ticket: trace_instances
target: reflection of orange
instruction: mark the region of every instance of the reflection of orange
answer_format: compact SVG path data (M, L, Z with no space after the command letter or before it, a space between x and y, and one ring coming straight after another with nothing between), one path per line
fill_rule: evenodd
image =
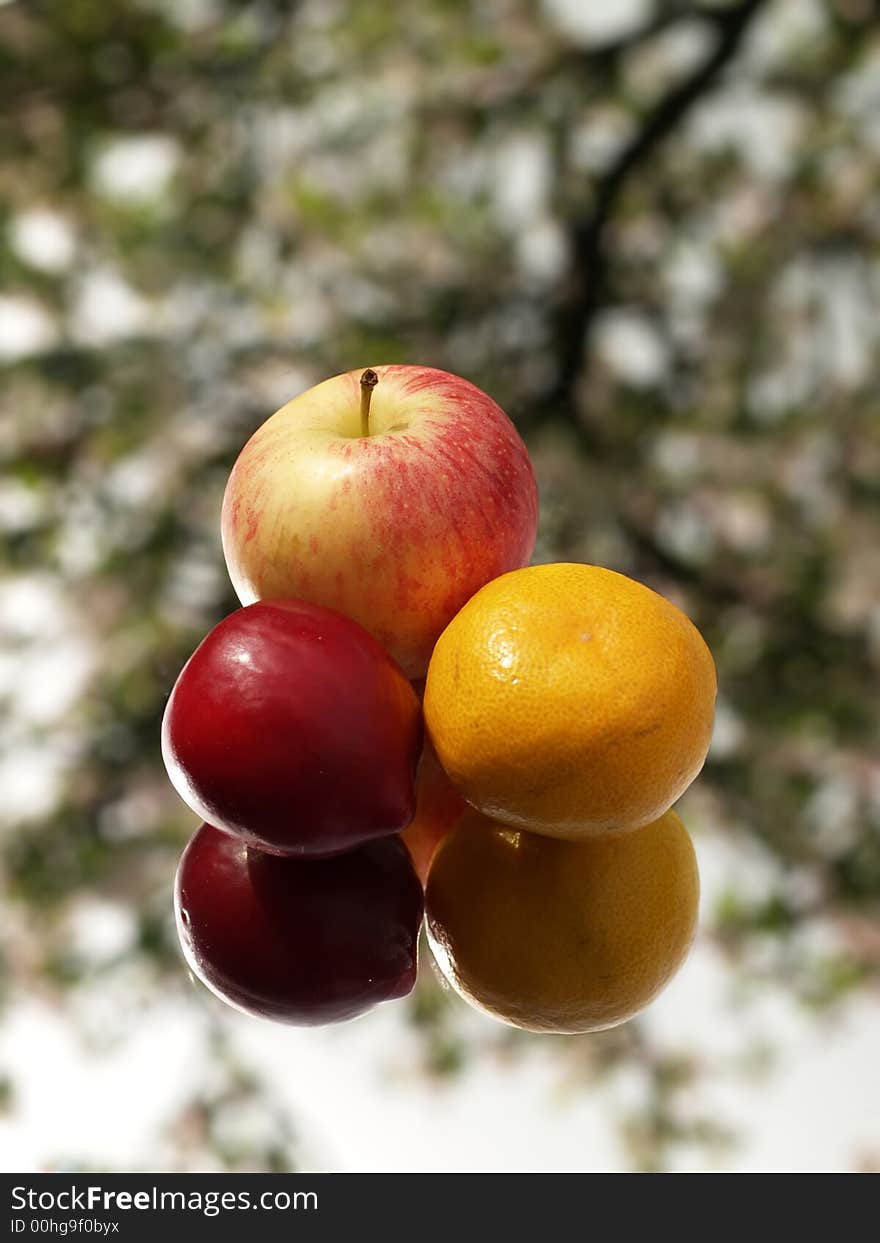
M511 1025L533 1031L574 1033L601 1030L626 1021L650 1003L683 963L695 932L699 892L697 863L689 835L674 811L633 832L567 841L510 829L471 810L458 822L435 853L426 889L426 914L429 943L444 974L466 1000Z
M626 831L657 819L682 795L703 764L711 736L716 687L713 659L697 629L677 607L639 582L597 566L565 563L533 566L498 577L475 594L442 633L431 657L424 700L425 723L443 769L472 806L512 827L574 840L604 833Z
M454 788L443 770L430 743L426 741L419 766L416 787L417 804L415 817L402 835L421 881L425 884L431 860L438 844L468 806Z

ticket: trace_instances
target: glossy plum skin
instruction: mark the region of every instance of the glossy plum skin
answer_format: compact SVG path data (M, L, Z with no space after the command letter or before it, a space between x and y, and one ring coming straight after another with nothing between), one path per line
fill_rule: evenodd
M298 859L257 852L229 834L203 824L190 840L178 867L175 891L175 910L182 951L194 974L221 999L246 1013L290 1024L317 1025L352 1019L381 1001L408 995L416 981L418 936L423 912L422 890L406 850L398 836L373 841L343 855L322 859Z
M422 743L421 709L410 683L380 645L359 624L326 608L300 601L259 602L230 614L211 631L181 671L167 705L162 726L162 755L176 791L201 818L260 849L282 854L315 857L332 855L405 828L415 812L414 776Z

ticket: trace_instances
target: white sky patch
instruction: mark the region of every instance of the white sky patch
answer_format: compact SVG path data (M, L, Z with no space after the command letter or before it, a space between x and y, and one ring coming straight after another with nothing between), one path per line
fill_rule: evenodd
M253 222L243 229L236 247L236 263L239 274L244 281L258 287L262 284L272 287L280 264L279 253L280 237L277 231L260 223Z
M661 513L656 525L657 539L664 548L692 564L703 564L711 557L715 547L714 535L701 508L691 501L683 500L666 506Z
M32 208L14 215L9 223L9 239L12 249L21 260L33 267L51 274L56 274L65 271L73 261L76 249L74 232L68 221L60 214L47 208Z
M746 733L742 720L729 703L724 698L719 698L716 707L712 738L709 755L714 759L726 759L739 752L745 739Z
M193 1088L211 1076L211 1064L203 1043L204 1020L211 1011L241 1058L270 1082L278 1105L289 1109L304 1138L304 1169L365 1171L622 1171L630 1165L614 1131L614 1120L644 1107L647 1081L635 1065L581 1087L566 1077L554 1038L538 1041L518 1065L485 1057L444 1089L420 1079L412 1069L415 1039L394 1005L382 1006L358 1021L325 1030L286 1028L226 1011L195 985L190 1000L161 1002L143 1014L124 1043L89 1054L61 1016L36 1000L14 1003L0 1032L0 1057L16 1083L18 1110L0 1123L0 1169L32 1169L74 1158L100 1168L161 1170L166 1149L161 1133ZM652 1038L665 1053L686 1052L694 1044L715 1062L744 1056L754 1044L768 1038L780 1048L771 1076L750 1081L738 1074L711 1076L695 1088L694 1109L722 1123L734 1118L743 1128L742 1143L720 1163L741 1170L851 1169L860 1153L875 1149L880 1136L880 1083L876 1075L876 1033L880 1007L870 998L852 1005L842 1017L818 1025L779 992L744 1005L731 994L732 977L712 945L700 940L683 970L646 1014ZM677 1150L676 1169L713 1169L713 1155L697 1148ZM698 840L701 868L710 871L705 840ZM472 1031L491 1030L491 1021L474 1015ZM722 852L721 870L734 860Z
M71 763L69 747L57 737L51 740L37 741L6 747L0 759L0 789L4 793L0 805L0 829L15 825L18 820L34 819L50 814L56 806L62 780Z
M741 1118L746 1140L735 1155L730 1172L821 1173L836 1170L852 1170L860 1160L871 1160L880 1139L878 1077L865 1060L872 1045L876 1052L877 1004L868 998L852 1006L843 1021L819 1023L788 1043L779 1059L779 1067L773 1077L745 1091L728 1084L718 1104Z
M159 134L143 134L108 141L92 160L91 181L96 192L110 199L137 202L149 202L165 192L179 164L180 152L177 142L168 136Z
M198 1074L202 1035L200 1025L183 1008L155 1007L133 1038L119 1048L88 1056L68 1024L49 1007L33 1000L22 1002L10 1012L0 1032L0 1054L14 1073L18 1106L13 1122L0 1122L0 1169L44 1169L47 1161L64 1161L79 1157L96 1168L137 1169L145 1157L143 1143L179 1107L191 1076Z
M20 818L34 818L51 813L56 804L63 778L77 756L76 738L58 725L81 693L94 667L93 645L77 629L63 595L49 576L19 575L0 585L0 697L9 710L0 723L0 825L11 826Z
M85 685L92 668L93 652L91 644L82 636L69 635L58 639L48 648L41 642L36 642L23 652L17 654L9 685L4 688L12 701L14 711L20 725L45 726L59 719L71 706Z
M662 379L668 366L668 351L665 343L647 318L632 309L620 308L607 311L597 321L595 332L596 347L599 355L610 369L628 383L636 387L650 387Z
M766 549L773 531L773 520L766 500L760 494L745 492L729 492L724 499L724 504L716 507L713 513L713 524L722 541L740 553L757 553Z
M713 41L712 33L705 23L695 20L681 22L635 49L624 64L624 78L628 93L646 100L671 87L673 83L683 78L705 59Z
M136 292L121 274L109 268L93 270L80 283L70 315L71 336L85 345L98 346L138 334L147 330L152 317L151 305Z
M95 570L109 549L111 538L106 519L100 507L93 502L82 500L69 505L63 515L56 537L55 554L62 572L74 578L83 577Z
M11 477L6 480L0 480L0 530L8 532L20 532L29 530L38 523L46 512L45 498L35 487L31 487L19 480Z
M549 283L558 277L564 266L568 257L568 246L564 232L558 222L549 217L545 217L523 232L517 240L516 249L517 260L524 275L540 284Z
M221 598L225 585L225 577L216 559L208 559L204 556L183 554L170 568L159 597L160 613L168 623L180 627L196 625L203 616L206 602L215 602Z
M273 107L255 109L250 122L251 141L255 158L259 165L261 179L265 181L276 181L282 179L316 140L317 128L312 108Z
M787 175L798 152L807 117L805 109L789 96L762 91L746 83L738 82L705 97L686 125L687 137L700 152L734 150L749 169L772 182Z
M323 334L333 329L334 313L332 304L326 293L314 284L298 269L297 265L291 264L284 271L281 282L281 290L287 302L280 315L277 327L278 335L304 348L319 341Z
M768 900L776 890L781 876L779 863L763 844L746 830L732 833L699 833L695 840L699 860L701 887L701 919L708 920L720 899L732 891L746 904L759 904ZM686 805L682 814L686 823L690 823Z
M813 843L826 857L835 858L850 851L859 839L860 826L858 821L859 805L858 789L852 779L842 773L829 777L818 786L806 804L803 815L804 824L810 829Z
M749 383L749 403L755 415L768 422L807 401L820 386L829 383L851 390L868 381L874 365L874 355L880 336L870 272L858 260L834 259L819 261L798 257L782 270L772 294L781 322L789 325L780 348L771 365Z
M764 72L787 63L788 59L816 39L821 37L827 28L829 17L829 6L820 0L776 0L749 29L746 36L747 55L750 67Z
M0 636L8 640L46 638L65 635L69 624L69 608L56 578L50 573L19 574L0 583Z
M574 168L587 172L599 173L608 166L630 138L634 129L634 121L630 114L618 106L606 104L594 108L575 125L569 137L569 158Z
M552 173L551 154L546 136L536 132L519 134L502 143L493 154L494 174L492 179L496 213L502 226L514 229L524 228L543 215Z
M669 479L683 482L697 475L700 471L702 443L700 437L696 434L678 429L669 429L658 433L654 439L651 452L654 467Z
M723 286L723 274L715 250L688 238L678 241L671 249L664 262L663 271L664 284L673 303L687 310L700 309L715 298Z
M442 193L467 202L487 192L494 182L495 175L492 163L483 147L475 143L468 147L449 151L438 149L434 155L433 182ZM395 230L393 237L398 238Z
M817 336L827 342L827 372L833 380L847 387L853 387L869 379L874 367L874 351L880 338L875 293L865 279L865 271L859 259L822 264L817 274L824 294L823 321Z
M14 295L0 295L0 362L11 362L46 350L56 342L58 335L56 323L48 311L31 298Z
M196 31L212 24L220 15L220 8L216 0L142 0L143 7L153 8L180 28L187 31Z
M876 43L868 50L862 59L848 74L844 75L834 87L834 101L839 112L847 119L856 125L864 139L874 151L880 153L880 45Z
M147 506L163 496L176 479L179 463L168 451L167 443L164 438L140 451L128 455L118 460L108 469L104 481L104 490L114 505L135 508Z
M67 915L65 929L67 946L75 954L95 965L108 962L128 951L133 944L137 935L137 920L132 910L121 903L102 898L90 899L77 904Z
M600 44L614 39L637 29L649 18L652 11L650 0L591 0L587 3L582 0L543 0L543 6L548 17L558 30L574 41L586 45Z

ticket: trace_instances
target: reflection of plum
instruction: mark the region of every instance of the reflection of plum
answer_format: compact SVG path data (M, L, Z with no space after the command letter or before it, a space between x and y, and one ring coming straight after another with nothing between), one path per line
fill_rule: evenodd
M422 891L405 848L397 837L386 837L332 858L303 860L251 851L238 838L203 824L188 844L178 868L175 897L178 932L187 961L197 976L222 999L250 1014L307 1026L350 1019L384 1000L403 996L410 992L416 980L418 935L422 914Z

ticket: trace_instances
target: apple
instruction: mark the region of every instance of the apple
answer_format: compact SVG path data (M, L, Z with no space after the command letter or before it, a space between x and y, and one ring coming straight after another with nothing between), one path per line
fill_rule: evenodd
M528 564L534 545L537 516L536 484L526 448L508 417L489 396L464 379L430 367L389 365L337 375L293 399L258 428L238 457L227 484L222 507L222 541L230 577L241 602L296 597L334 608L361 623L395 658L409 677L423 677L436 639L464 603L491 578Z
M183 800L202 818L263 850L304 856L331 855L403 829L412 818L415 806L414 779L422 743L421 709L416 694L403 673L371 635L350 618L304 601L260 602L234 612L212 630L183 667L169 699L162 724L162 753L172 782Z
M417 874L425 886L432 858L439 844L461 816L471 809L452 784L442 767L431 744L426 738L416 780L416 810L413 819L401 836L410 854Z
M416 980L418 936L423 912L422 890L400 838L383 838L329 859L299 859L257 852L240 840L205 823L197 830L182 855L176 878L175 911L182 951L193 973L222 1000L250 1014L294 1024L315 1025L351 1019L381 1001L408 995Z

